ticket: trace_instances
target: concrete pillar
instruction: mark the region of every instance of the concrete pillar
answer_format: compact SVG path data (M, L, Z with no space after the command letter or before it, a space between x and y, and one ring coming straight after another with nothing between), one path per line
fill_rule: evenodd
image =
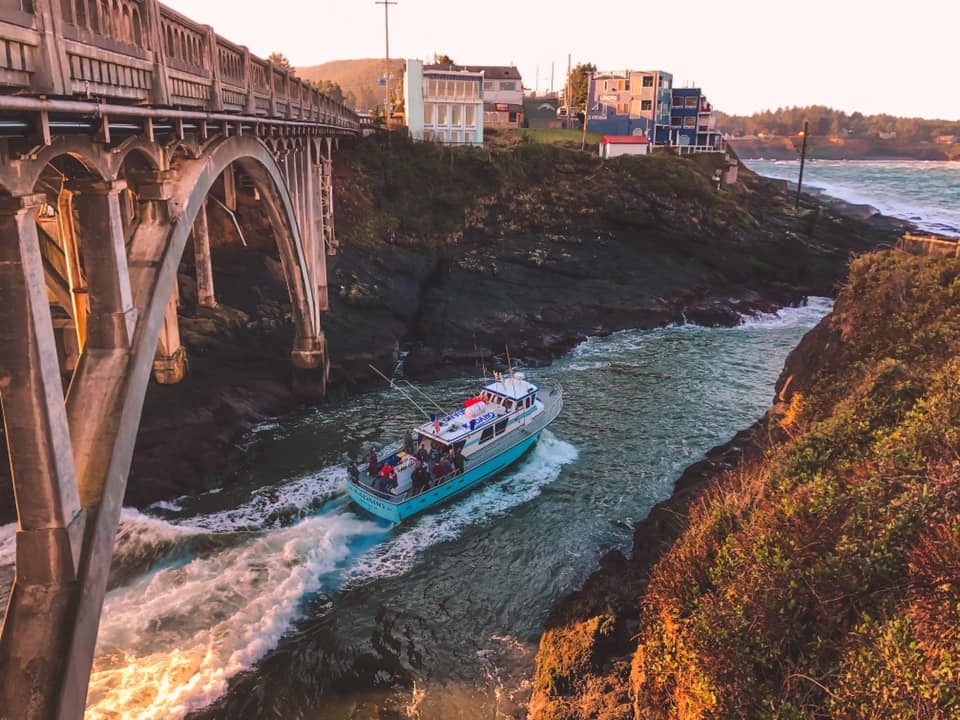
M59 195L57 211L60 231L60 236L67 264L67 279L71 294L73 315L78 346L81 351L86 342L87 319L89 312L89 298L85 279L83 274L76 232L73 219L73 194L64 189Z
M229 165L223 172L222 176L223 180L224 194L224 205L232 211L236 212L237 208L237 199L236 176L233 166Z
M85 517L80 505L74 463L35 221L33 212L44 201L43 195L0 199L0 324L0 390L18 517L16 573L0 638L0 696L4 715L11 717L52 717L57 706L57 689L64 667L62 621L69 609L69 590L77 579Z
M129 348L132 342L138 313L133 306L119 198L127 183L121 180L111 182L87 181L72 183L69 188L75 195L74 201L78 222L77 232L84 255L88 284L90 314L88 318L87 347L99 349Z
M187 366L186 359L186 351L181 342L177 312L179 296L178 284L175 280L173 291L169 300L164 317L153 366L153 374L155 381L159 384L176 384L182 381L185 375Z
M193 224L193 240L198 300L199 305L205 307L216 307L214 284L207 215L207 202L205 198Z

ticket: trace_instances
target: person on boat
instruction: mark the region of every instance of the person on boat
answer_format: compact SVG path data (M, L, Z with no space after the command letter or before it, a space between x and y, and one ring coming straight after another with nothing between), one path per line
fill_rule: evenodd
M452 462L455 469L458 475L462 474L464 472L464 468L465 460L460 448L456 448L452 451L453 453L453 458Z
M425 442L421 442L417 451L416 456L418 460L422 463L428 462L430 456L425 444Z
M411 477L412 489L414 495L421 493L429 486L430 479L429 472L424 464L418 460Z
M450 474L453 468L449 460L446 456L442 456L434 465L434 478L438 481Z
M404 434L403 443L404 451L409 454L414 454L416 447L415 439L413 433L410 429L407 429Z
M435 441L431 441L431 449L429 453L429 457L432 462L436 463L441 457L442 451Z
M371 447L367 454L367 464L368 462L367 470L370 477L375 478L379 470L379 465L377 455L373 447Z
M347 466L347 470L350 481L354 483L359 483L359 470L356 464L352 462L348 462Z
M384 479L385 483L386 489L391 489L397 486L397 476L394 467L388 462L383 464L380 470L380 476Z

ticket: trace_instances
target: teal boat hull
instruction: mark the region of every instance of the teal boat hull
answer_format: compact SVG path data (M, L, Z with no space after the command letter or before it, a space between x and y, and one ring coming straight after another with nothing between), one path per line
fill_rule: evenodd
M392 522L397 523L428 509L441 504L476 487L520 459L538 440L540 431L522 440L495 456L440 485L400 502L392 502L382 499L353 483L348 483L348 493L355 503L369 513Z

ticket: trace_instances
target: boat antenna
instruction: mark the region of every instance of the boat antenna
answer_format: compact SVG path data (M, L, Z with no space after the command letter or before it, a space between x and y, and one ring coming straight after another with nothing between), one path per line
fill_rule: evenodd
M508 375L510 379L514 382L514 389L515 387L515 380L513 376L512 365L509 352L509 349L507 345L505 345L506 356L508 367ZM506 383L503 384L506 386Z
M430 414L423 408L401 388L374 366L368 363L368 367L371 369L387 382L391 388L398 390L403 396L423 413L425 417L430 418Z
M440 411L445 415L450 413L442 407L426 393L404 378L403 377L402 381L411 388L429 401L434 407Z

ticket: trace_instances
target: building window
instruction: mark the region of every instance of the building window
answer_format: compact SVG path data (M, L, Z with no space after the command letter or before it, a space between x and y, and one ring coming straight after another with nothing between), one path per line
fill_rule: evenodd
M624 91L624 82L623 80L619 80L618 82L617 80L617 88L620 92Z
M653 76L648 75L644 75L642 79L642 87L653 87Z
M670 123L671 127L681 127L683 118L679 117L671 117L671 121Z
M483 89L486 91L492 91L496 89L496 83L491 80L484 80L483 85Z
M648 111L652 109L652 100L641 100L641 111Z
M450 141L449 141L451 145L458 145L460 142L460 133L457 131L451 131L450 136Z
M697 96L687 96L685 106L688 108L697 108L699 104Z
M431 129L425 129L423 132L423 137L424 141L428 142L432 142L434 138L434 131Z
M629 91L630 89L630 81L631 80L627 79L624 82L624 91Z
M689 116L684 118L683 117L684 123L684 128L696 128L697 120L695 116Z
M684 98L681 96L674 96L672 99L672 107L680 108L684 106Z
M434 125L435 107L435 103L424 103L424 125Z
M506 91L512 91L516 90L516 83L513 81L500 81L500 89Z
M471 104L464 107L464 124L471 127L475 126L476 122L476 106Z
M451 126L461 126L461 112L462 106L459 104L453 104L451 107Z
M604 91L608 91L609 89L609 82L606 80L604 80L603 87Z
M515 112L510 112L508 115L508 121L509 123L513 123L517 122L517 113Z
M442 103L436 106L437 110L436 117L436 126L443 126L447 125L447 105Z

